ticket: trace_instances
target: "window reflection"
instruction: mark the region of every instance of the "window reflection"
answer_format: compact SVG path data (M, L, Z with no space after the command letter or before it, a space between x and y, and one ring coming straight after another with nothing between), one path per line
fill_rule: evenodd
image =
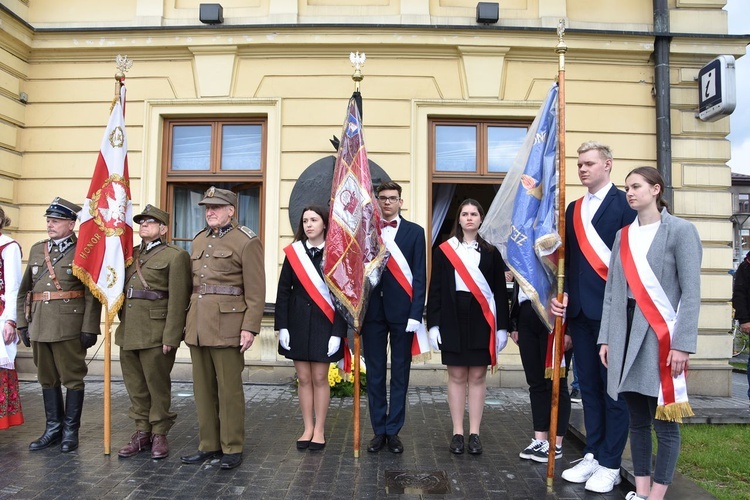
M447 172L472 172L476 171L476 153L477 147L476 128L472 126L448 125L441 125L436 127L436 170Z
M210 169L211 140L211 125L180 125L173 128L172 153L171 166L172 170L183 171L206 171Z
M262 130L261 125L224 125L222 128L222 149L221 170L261 170L261 152Z
M508 172L514 160L517 153L521 147L527 131L526 127L488 127L488 172Z

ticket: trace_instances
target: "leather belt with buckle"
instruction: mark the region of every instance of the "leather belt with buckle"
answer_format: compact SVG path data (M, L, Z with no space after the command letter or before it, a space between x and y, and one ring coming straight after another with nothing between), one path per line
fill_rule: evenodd
M66 300L82 297L84 296L84 291L80 290L76 291L47 291L39 293L32 293L32 299L34 301Z
M193 293L202 295L211 294L226 295L239 296L244 294L244 289L241 287L226 285L220 285L202 284L199 286L193 286Z
M152 300L158 300L170 297L168 291L148 290L136 290L132 288L129 288L126 293L127 298L141 299Z

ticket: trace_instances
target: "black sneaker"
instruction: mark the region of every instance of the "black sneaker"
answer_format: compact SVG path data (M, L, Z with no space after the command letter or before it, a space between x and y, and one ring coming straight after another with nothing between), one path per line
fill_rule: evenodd
M532 459L534 452L541 448L546 442L541 440L532 439L531 444L519 453L519 457L523 459L530 460Z
M549 445L548 441L544 441L542 446L538 449L533 452L531 459L536 462L543 463L548 463ZM562 446L555 446L555 460L562 458Z
M577 389L573 389L570 394L570 398L571 402L577 403L581 403L582 401L581 394L580 396L580 391Z

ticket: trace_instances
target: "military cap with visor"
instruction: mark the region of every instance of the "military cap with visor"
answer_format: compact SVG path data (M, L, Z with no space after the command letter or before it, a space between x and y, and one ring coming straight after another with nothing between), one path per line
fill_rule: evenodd
M64 219L76 221L78 217L78 213L82 210L82 207L60 197L55 197L45 212L45 216L49 218Z
M140 224L144 221L151 219L155 220L163 225L168 226L169 224L169 213L166 212L150 204L147 204L141 213L133 217L133 221L138 224Z
M206 192L203 199L198 204L203 206L208 205L213 205L217 206L230 205L236 207L237 201L237 195L232 191L211 186Z

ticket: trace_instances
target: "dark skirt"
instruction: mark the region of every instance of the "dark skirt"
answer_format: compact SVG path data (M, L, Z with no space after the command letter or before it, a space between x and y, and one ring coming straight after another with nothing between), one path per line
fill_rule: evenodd
M477 318L470 314L472 302L477 307L476 300L470 292L457 292L456 293L456 311L459 328L459 332L445 332L441 331L441 336L450 335L459 335L461 352L455 352L441 351L441 358L442 364L449 366L488 366L491 362L489 344L485 347L481 349L469 349L469 340L473 331L481 329L483 333L489 328L486 321L483 316Z

